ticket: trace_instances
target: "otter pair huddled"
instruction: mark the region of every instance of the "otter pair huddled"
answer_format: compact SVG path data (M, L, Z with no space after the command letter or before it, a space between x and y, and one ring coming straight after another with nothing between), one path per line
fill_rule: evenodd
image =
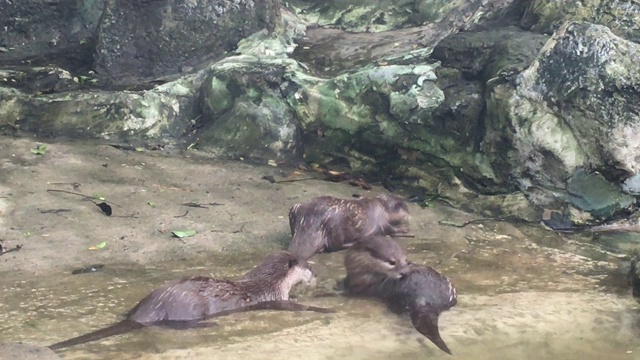
M256 310L312 311L325 313L334 312L332 310L299 304L289 300L290 290L296 285L302 283L310 284L315 278L315 274L306 261L286 251L276 251L266 256L259 264L236 281L225 280L208 277L187 277L168 283L152 292L141 300L134 308L129 311L124 320L102 329L51 345L50 348L54 350L76 345L150 326L166 326L178 329L212 326L216 324L201 321L237 312Z
M451 354L450 350L439 334L438 319L440 314L457 304L456 290L451 281L432 268L411 263L402 249L390 236L408 232L408 224L410 217L407 205L401 198L387 193L371 198L366 197L350 200L345 200L327 196L316 197L305 203L292 205L289 214L289 220L292 239L288 250L303 258L307 259L320 252L329 252L348 249L344 262L347 273L344 283L347 292L354 295L371 296L383 300L395 312L409 312L414 327L443 351Z
M409 261L404 251L395 240L384 236L372 236L358 240L348 251L344 260L347 274L344 280L344 287L349 294L363 296L370 296L378 298L384 301L392 311L400 313L408 311L414 327L443 351L451 355L452 353L439 334L438 320L441 313L449 309L457 304L457 292L450 279L442 275L431 267L419 265Z

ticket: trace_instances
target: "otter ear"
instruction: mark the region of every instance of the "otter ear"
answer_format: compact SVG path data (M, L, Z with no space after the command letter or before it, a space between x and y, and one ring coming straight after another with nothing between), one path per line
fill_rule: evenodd
M290 259L288 263L288 267L291 268L292 268L298 264L298 260L296 259Z

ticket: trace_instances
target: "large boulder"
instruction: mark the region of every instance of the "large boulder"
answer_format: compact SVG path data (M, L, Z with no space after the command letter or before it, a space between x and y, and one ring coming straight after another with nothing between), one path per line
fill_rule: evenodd
M622 184L640 170L640 74L637 64L640 60L640 46L616 36L607 27L572 21L559 29L547 43L536 60L511 83L496 84L489 91L487 120L486 124L487 132L482 149L486 153L493 153L500 163L510 165L511 174L522 190L530 194L535 202L546 205L567 202L600 218L606 218L634 203L636 199L621 193Z
M581 1L565 0L533 0L529 5L521 21L523 28L533 31L551 34L557 30L567 21L580 21L607 26L615 35L637 42L640 38L640 4L635 0L622 0L612 1L590 0Z
M118 82L125 78L151 78L188 71L205 62L220 59L235 48L240 40L262 29L273 30L279 13L280 0L253 1L249 0L199 0L186 2L181 0L149 1L107 0L102 19L98 31L96 71Z
M18 1L0 1L0 65L16 65L20 64L41 65L55 65L65 67L69 70L76 69L90 69L92 65L92 55L95 48L95 32L101 16L105 0L61 1L22 0Z

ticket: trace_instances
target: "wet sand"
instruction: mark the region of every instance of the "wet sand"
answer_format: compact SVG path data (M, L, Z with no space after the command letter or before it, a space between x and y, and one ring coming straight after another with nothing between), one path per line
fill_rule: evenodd
M286 212L293 203L323 194L346 197L356 194L372 195L385 190L378 187L370 192L344 184L314 181L273 184L261 179L261 175L285 176L278 168L235 162L223 162L195 152L159 151L125 151L91 142L48 142L44 156L30 153L36 139L0 138L0 238L5 249L22 244L22 250L0 255L0 341L47 345L115 322L147 292L166 281L191 273L234 278L249 269L269 251L286 247L289 234ZM293 359L433 359L460 358L483 359L640 359L637 303L631 298L618 269L619 258L579 244L587 239L548 232L534 226L494 223L478 224L461 228L439 225L437 220L464 221L477 217L439 204L426 210L411 204L413 238L398 239L413 261L430 265L452 278L458 289L459 304L441 317L441 334L455 355L445 355L414 331L409 318L392 314L376 301L343 298L333 290L335 282L343 276L342 252L318 256L311 259L319 277L319 288L298 291L299 302L336 308L338 314L260 312L234 315L218 320L219 327L181 331L152 328L69 349L60 354L67 359L270 359L277 356ZM91 196L99 194L114 204L112 217L105 216L94 204L79 197L46 189L73 191ZM71 276L72 269L96 263L106 264L102 272ZM171 236L172 230L197 230L196 236L180 239ZM189 202L208 204L206 209L180 205ZM91 248L103 242L107 245L101 249Z

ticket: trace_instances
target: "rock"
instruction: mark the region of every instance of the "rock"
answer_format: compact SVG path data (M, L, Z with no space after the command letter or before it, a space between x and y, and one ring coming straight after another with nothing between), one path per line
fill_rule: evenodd
M7 69L0 69L0 85L18 89L23 92L31 94L45 94L69 91L80 89L83 81L90 81L90 79L82 77L74 77L67 71L60 68L48 66L44 67L14 67Z
M94 36L104 5L105 0L59 1L23 0L19 1L0 1L0 23L2 27L0 34L0 65L22 65L26 64L40 66L51 65L61 67L73 71L82 69L87 70L92 67L92 54L95 48Z
M437 88L432 66L426 65L390 65L370 68L326 79L311 76L295 62L274 58L262 58L258 60L249 56L240 56L229 59L215 68L214 75L203 88L203 103L206 116L199 121L199 137L208 140L205 148L216 148L226 153L238 156L242 153L281 158L280 150L287 152L294 150L296 130L300 129L304 137L305 155L307 161L324 163L339 158L349 161L353 159L368 160L356 154L361 150L367 148L362 154L366 156L384 156L370 161L381 163L396 158L387 149L403 139L407 131L398 124L398 120L420 127L424 120L443 100L442 92ZM353 168L362 168L353 162Z
M600 218L608 218L620 209L624 209L635 203L635 199L628 195L622 193L619 187L612 184L599 174L592 173L588 173L580 168L567 182L565 199L578 208L586 211Z
M521 25L528 30L550 34L556 31L567 21L579 21L606 26L616 35L636 42L640 41L640 4L633 0L611 1L589 0L584 1L556 0L533 0L521 20Z
M457 0L444 3L433 4L428 11L433 14L438 14L425 25L376 33L354 32L322 27L310 27L303 38L299 39L298 46L292 57L306 64L319 74L332 76L374 63L418 63L427 62L432 49L444 38L453 33L478 27L502 15L510 14L513 7L517 6L518 0L484 0L462 1ZM392 3L390 8L398 8L398 3ZM309 19L309 24L314 24L315 20ZM430 1L424 3L428 8Z
M153 142L174 143L188 128L190 119L195 117L192 112L195 108L195 89L189 88L188 79L167 84L150 91L138 92L113 92L93 91L73 92L35 96L7 87L0 87L0 126L4 125L45 136L65 136L75 138L92 138L145 140Z
M16 343L0 343L0 360L57 360L61 358L50 349L48 347Z
M297 15L312 24L318 24L355 32L378 32L423 25L430 23L436 23L444 19L451 13L465 7L470 1L453 0L445 2L430 0L416 2L412 1L395 1L385 0L368 3L356 0L303 1L299 0L293 0L286 3L295 10ZM510 0L494 0L483 2L487 9L481 13L475 14L475 23L481 23L493 17L497 13L505 14L516 1ZM481 3L477 2L472 7Z
M444 39L434 48L432 57L442 62L443 66L459 69L466 79L482 80L484 82L488 81L507 69L515 69L518 73L528 67L535 58L548 39L548 36L528 33L512 26L507 26L498 28L471 32L465 32L453 34Z
M631 195L640 195L640 173L636 173L625 180L622 185L622 190L627 193Z
M129 78L150 78L179 73L208 61L220 59L235 47L240 40L262 29L274 29L279 10L279 0L253 1L243 0L239 1L201 0L185 2L180 0L157 1L107 0L98 32L96 67L97 72L117 81Z
M213 75L204 83L202 91L203 115L198 121L198 135L199 147L236 158L241 158L268 160L282 160L293 163L302 157L298 141L298 131L294 113L282 97L280 86L284 81L285 71L289 70L284 63L275 60L271 63L253 58L238 57L228 66L214 67Z
M515 84L498 84L489 91L487 133L483 142L483 151L498 154L496 162L503 167L502 176L515 176L523 191L546 189L550 195L545 198L551 202L565 197L565 182L584 168L596 169L613 186L618 187L632 174L637 173L640 157L640 139L637 135L640 130L640 96L637 90L640 86L640 73L634 64L640 61L638 45L620 38L603 26L573 22L566 25L549 40L536 60L516 78ZM573 204L598 216L610 215L610 204L594 207L585 203ZM620 197L618 209L629 203L629 197ZM594 197L604 187L587 187ZM513 129L505 132L505 128Z

